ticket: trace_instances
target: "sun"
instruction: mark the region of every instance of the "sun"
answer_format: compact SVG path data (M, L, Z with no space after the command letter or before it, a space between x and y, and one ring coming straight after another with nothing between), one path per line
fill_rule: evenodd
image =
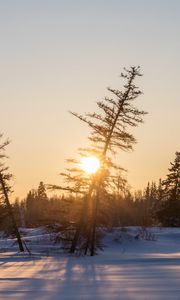
M88 157L83 157L81 160L80 166L82 170L89 174L95 174L100 167L100 162L98 158L94 156L90 156Z

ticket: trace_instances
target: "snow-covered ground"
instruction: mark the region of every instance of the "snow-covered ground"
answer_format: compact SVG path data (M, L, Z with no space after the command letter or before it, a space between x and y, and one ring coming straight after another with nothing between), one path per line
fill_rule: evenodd
M107 233L104 242L104 251L93 257L82 257L70 256L60 253L58 244L53 245L50 234L46 233L44 228L24 230L25 238L29 247L32 251L32 255L18 253L17 248L13 240L0 237L0 299L27 300L41 299L82 300L90 299L97 300L146 300L180 300L180 229L166 228L162 229L156 228L150 230L155 236L150 236L153 240L134 239L137 234L137 228L130 227L126 232L118 230Z

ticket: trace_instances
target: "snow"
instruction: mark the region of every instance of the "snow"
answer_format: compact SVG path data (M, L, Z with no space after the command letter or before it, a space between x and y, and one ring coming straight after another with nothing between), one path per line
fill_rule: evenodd
M149 229L155 237L154 240L134 239L134 237L137 233L137 228L129 227L124 233L118 229L108 233L104 239L104 251L93 257L89 257L71 256L58 252L59 246L52 244L51 237L43 228L23 230L28 246L32 251L32 255L18 253L16 243L11 239L0 238L0 299L9 299L18 300L23 299L30 300L34 299L89 300L151 300L180 300L180 228L155 228ZM41 249L37 252L38 247Z

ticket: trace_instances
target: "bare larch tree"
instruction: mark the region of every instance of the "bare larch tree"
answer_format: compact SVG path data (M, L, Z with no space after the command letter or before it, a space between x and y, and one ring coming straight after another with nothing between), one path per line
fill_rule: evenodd
M134 66L124 70L120 77L125 80L122 91L110 88L110 87L106 89L111 93L112 97L105 97L105 99L97 102L100 113L88 113L83 116L77 113L71 112L72 114L90 127L91 131L89 138L95 150L97 149L101 163L101 167L93 178L86 196L87 201L92 201L93 207L91 218L88 225L87 242L85 249L85 254L89 248L91 257L95 254L96 242L96 235L97 217L101 195L103 188L105 177L104 175L109 167L110 158L108 157L121 150L125 151L133 149L133 145L136 141L135 137L129 132L129 128L134 127L143 122L143 117L146 113L146 112L135 107L133 103L136 98L142 94L138 87L134 83L136 77L142 76L140 72L140 67L134 67ZM73 239L70 252L72 253L75 251L84 226L85 218L81 217Z

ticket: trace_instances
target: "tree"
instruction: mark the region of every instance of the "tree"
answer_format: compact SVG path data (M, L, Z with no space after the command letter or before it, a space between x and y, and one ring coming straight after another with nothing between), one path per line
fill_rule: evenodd
M46 201L48 197L47 198L46 189L44 183L41 181L39 184L37 192L37 196L38 198L43 200Z
M33 226L35 225L37 226L44 225L47 223L48 217L48 213L49 201L48 197L46 193L46 189L44 184L41 180L37 189L33 189L30 191L29 191L25 200L26 208L26 214L27 222L29 226Z
M87 195L87 201L92 201L92 211L91 218L89 221L89 231L87 237L87 248L89 248L91 256L95 254L96 232L97 218L101 196L103 192L107 172L111 164L111 168L115 166L112 162L112 155L120 150L131 150L136 140L133 135L129 132L129 128L134 127L143 122L144 111L139 110L133 105L133 101L143 93L138 88L134 83L135 78L141 76L139 67L131 67L129 70L125 69L125 72L121 74L121 78L125 80L125 83L122 91L110 88L107 90L111 93L112 97L106 97L103 101L99 101L96 103L101 113L88 113L83 116L73 112L72 114L90 127L91 131L89 138L92 144L92 148L96 150L101 162L101 167L94 177L90 185ZM71 247L71 252L74 252L76 247L77 242L80 235L79 225L74 236L78 236L75 244L73 241L73 250ZM81 222L81 228L85 225Z
M169 172L166 177L168 177L166 179L162 181L162 189L163 187L161 194L162 199L161 200L159 209L157 211L157 216L158 218L164 226L180 226L180 152L176 152L175 155L175 159L173 163L171 161L171 167L167 170L169 170Z
M46 224L48 215L48 198L46 193L46 189L44 183L41 181L39 184L37 191L36 204L37 214L38 212L39 218L39 222L43 224L43 225Z
M144 191L142 198L142 206L143 220L142 225L145 226L150 226L153 224L154 216L154 211L158 202L158 190L155 182L152 182L151 184L148 182L147 186Z
M30 190L32 191L29 191L25 200L25 205L26 219L28 226L37 225L37 220L39 213L37 213L37 200L36 202L37 196L37 192L34 190Z
M168 175L167 173L167 178L164 180L162 184L164 187L165 196L169 199L176 201L180 200L180 152L176 152L175 155L176 156L174 162L169 164L171 164L171 167L168 169L169 171Z
M8 170L8 168L3 165L5 164L1 161L6 157L5 152L5 148L9 143L8 139L0 144L0 188L1 198L4 202L6 206L9 216L10 216L13 227L17 240L19 247L19 249L22 253L24 250L23 244L20 233L18 229L13 211L12 207L9 200L9 195L11 192L11 187L9 183L9 182L12 177L12 175L7 172ZM2 138L2 135L0 135L0 138Z

